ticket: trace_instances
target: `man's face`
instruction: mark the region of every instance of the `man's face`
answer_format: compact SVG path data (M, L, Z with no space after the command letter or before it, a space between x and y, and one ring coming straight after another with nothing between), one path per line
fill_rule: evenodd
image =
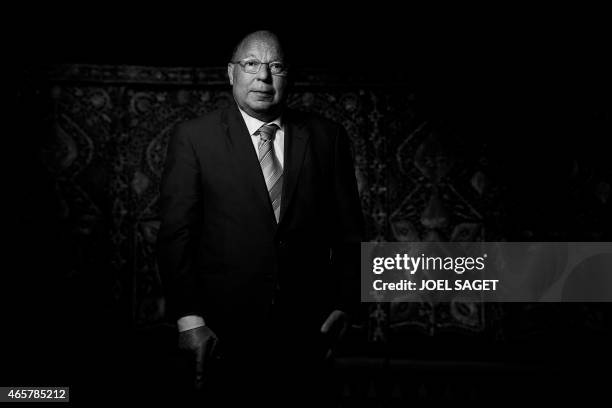
M256 74L246 73L238 63L228 63L228 74L233 90L233 95L240 108L250 115L264 121L272 120L280 114L281 106L284 101L287 77L270 74L269 65L262 65ZM275 40L265 39L252 39L241 47L235 57L235 62L247 59L256 59L264 63L275 62L283 62L283 53Z

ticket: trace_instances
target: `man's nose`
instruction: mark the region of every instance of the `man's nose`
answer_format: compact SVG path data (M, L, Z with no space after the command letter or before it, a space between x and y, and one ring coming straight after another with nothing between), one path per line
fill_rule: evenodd
M257 78L263 81L268 81L271 77L270 69L268 63L262 63L259 70L257 74Z

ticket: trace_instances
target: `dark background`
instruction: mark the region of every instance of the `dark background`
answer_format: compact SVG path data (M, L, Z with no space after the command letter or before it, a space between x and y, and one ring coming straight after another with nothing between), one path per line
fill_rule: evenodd
M45 171L39 152L48 140L48 124L54 108L32 93L54 66L76 64L169 67L223 67L241 34L254 29L271 28L286 39L297 68L322 72L332 77L355 75L362 83L417 95L414 110L440 133L467 142L468 147L483 147L488 162L496 164L493 177L501 188L497 196L504 208L497 234L509 240L610 241L610 203L593 194L593 186L612 182L607 139L612 135L610 119L609 30L598 10L498 10L468 9L428 12L414 9L330 10L309 5L306 11L276 11L253 4L247 10L240 6L227 10L184 8L127 10L125 6L37 9L37 13L14 12L5 55L9 56L16 101L10 139L16 145L6 159L16 217L9 217L11 226L16 220L15 247L8 246L5 342L2 384L72 384L75 398L90 398L103 383L117 387L119 393L138 399L161 387L168 395L178 387L169 372L175 369L174 334L166 325L135 325L123 306L114 304L95 280L61 280L69 253L58 253L57 239L63 227L53 208L53 180ZM490 334L477 336L460 332L438 337L410 332L373 342L366 310L346 351L352 389L346 400L429 399L485 399L496 390L509 398L517 388L555 400L555 387L564 386L577 399L602 392L599 371L609 369L610 312L608 305L507 305L488 314L521 331L498 342ZM390 389L397 383L405 385L406 393ZM429 364L437 359L447 362L441 366ZM321 92L332 85L320 83ZM374 368L384 361L386 370Z

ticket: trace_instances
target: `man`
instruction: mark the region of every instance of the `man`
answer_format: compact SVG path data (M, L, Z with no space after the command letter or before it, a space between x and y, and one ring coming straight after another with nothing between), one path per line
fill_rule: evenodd
M327 349L346 329L348 312L359 302L358 275L359 243L362 238L362 216L348 138L343 128L323 118L290 110L285 105L289 74L288 64L278 37L267 30L248 34L237 46L227 69L236 104L180 125L170 140L161 185L161 224L158 240L160 268L166 289L168 312L178 323L179 347L192 353L196 361L196 384L210 383L218 384L209 388L223 394L221 382L236 381L235 390L241 394L248 384L250 392L279 388L278 380L289 379L284 385L301 393L300 386L313 379L306 372L322 362Z

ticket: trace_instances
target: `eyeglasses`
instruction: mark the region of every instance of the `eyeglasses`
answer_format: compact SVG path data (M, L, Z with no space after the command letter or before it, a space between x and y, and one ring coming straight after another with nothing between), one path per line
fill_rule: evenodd
M247 59L249 60L233 61L230 62L234 63L239 64L245 73L254 74L258 73L262 65L268 65L271 74L278 76L286 76L288 72L288 66L281 62L273 61L275 62L264 63L256 59Z

